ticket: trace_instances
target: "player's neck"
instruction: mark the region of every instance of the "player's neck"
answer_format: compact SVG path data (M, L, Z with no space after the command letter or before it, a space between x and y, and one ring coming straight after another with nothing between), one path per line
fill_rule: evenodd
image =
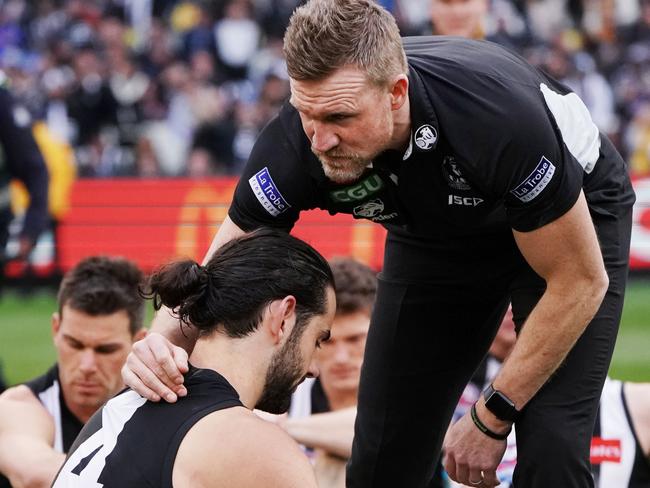
M357 405L358 390L328 390L324 385L323 387L324 391L329 403L330 410L334 411L355 406Z
M232 339L216 334L208 338L199 339L189 359L190 363L196 367L215 370L225 378L239 394L240 400L246 407L253 409L263 389L266 375L266 367L259 355L254 353L251 342L245 339Z
M99 406L87 406L74 404L66 399L69 397L64 388L63 395L65 404L67 408L73 416L77 418L83 424L87 423L90 418L97 410Z

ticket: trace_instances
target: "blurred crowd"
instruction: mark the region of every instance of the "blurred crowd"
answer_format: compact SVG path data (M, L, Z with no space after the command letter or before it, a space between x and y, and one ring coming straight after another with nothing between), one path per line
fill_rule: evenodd
M238 175L259 132L287 98L289 87L282 55L282 35L297 0L0 0L0 66L10 80L12 90L36 119L44 122L51 136L71 147L78 176L85 177ZM600 129L610 135L636 175L650 175L650 0L490 0L487 12L481 12L481 37L509 46L566 83L584 99ZM476 0L385 0L380 3L394 13L405 36L435 32L431 19L434 3L462 3L464 8Z

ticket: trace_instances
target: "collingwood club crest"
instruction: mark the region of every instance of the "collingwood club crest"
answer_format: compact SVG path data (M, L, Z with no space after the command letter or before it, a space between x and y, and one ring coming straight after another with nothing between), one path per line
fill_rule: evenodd
M462 175L458 166L453 156L446 156L443 161L442 166L442 172L446 182L452 188L458 190L470 190L471 187Z
M415 144L422 150L429 150L433 148L437 140L438 135L436 130L432 125L426 124L419 127L415 133L415 138L414 136Z

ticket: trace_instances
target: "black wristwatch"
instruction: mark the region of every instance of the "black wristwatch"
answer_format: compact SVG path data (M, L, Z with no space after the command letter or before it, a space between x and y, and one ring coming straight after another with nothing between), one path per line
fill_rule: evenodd
M483 394L486 408L502 421L514 422L516 420L520 413L515 407L514 402L501 392L497 390L496 391L491 383L484 391Z

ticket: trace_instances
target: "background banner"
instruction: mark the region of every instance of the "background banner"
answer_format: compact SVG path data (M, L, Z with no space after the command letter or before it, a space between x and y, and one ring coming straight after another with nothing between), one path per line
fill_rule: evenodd
M133 259L147 272L174 258L188 257L201 261L210 244L212 237L227 214L237 180L233 178L217 178L205 180L173 179L144 180L140 179L78 180L71 187L65 212L60 217L53 236L45 236L36 252L33 265L37 275L43 276L67 271L83 257L96 254L118 255ZM330 216L327 212L317 210L304 213L292 233L313 245L327 258L335 256L353 256L376 269L382 266L385 231L381 226L365 220L356 220L348 215ZM650 271L650 178L641 178L634 181L637 199L634 209L630 265L632 269Z

